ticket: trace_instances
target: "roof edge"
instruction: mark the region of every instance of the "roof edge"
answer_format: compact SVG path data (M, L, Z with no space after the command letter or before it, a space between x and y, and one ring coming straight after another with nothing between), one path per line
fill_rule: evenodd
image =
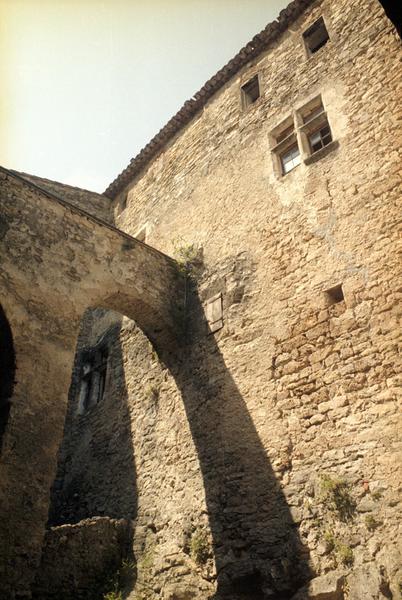
M24 172L13 169L7 169L12 173L25 179L27 178L31 178L51 184L55 184L63 188L67 188L76 191L84 192L89 194L93 194L94 196L98 196L106 198L110 201L110 197L104 195L104 192L98 192L77 186L61 182L57 180L54 180L29 173ZM38 182L38 187L41 187Z
M212 77L203 86L191 99L186 101L181 108L136 156L131 160L129 164L112 182L102 194L113 200L118 193L122 191L131 180L136 177L153 158L175 137L177 133L197 115L206 104L209 99L243 67L251 60L255 58L273 42L311 5L318 0L293 0L287 7L280 12L278 18L270 23L247 44L222 68Z

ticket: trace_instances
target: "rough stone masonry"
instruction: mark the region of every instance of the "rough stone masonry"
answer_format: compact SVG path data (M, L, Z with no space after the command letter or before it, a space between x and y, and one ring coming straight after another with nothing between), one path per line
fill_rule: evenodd
M0 489L2 503L0 588L5 598L59 599L121 597L137 600L286 600L377 600L402 598L401 522L401 423L397 400L400 387L399 331L400 267L397 250L401 183L401 42L377 0L296 0L196 94L100 197L28 176L1 172L2 307L12 333L16 383L3 436Z

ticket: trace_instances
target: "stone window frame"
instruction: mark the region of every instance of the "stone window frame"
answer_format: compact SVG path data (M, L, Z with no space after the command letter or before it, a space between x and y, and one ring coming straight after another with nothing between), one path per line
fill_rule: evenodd
M295 123L302 159L306 166L318 160L340 145L334 138L333 130L323 101L322 94L316 94L309 100L297 108L294 112ZM321 132L325 128L329 128L328 142L319 149L314 150L311 143L311 139L317 132Z
M317 54L320 50L330 42L332 38L330 31L327 24L327 20L325 19L323 14L322 14L312 22L302 33L302 38L303 44L307 59L309 59L313 56ZM326 39L316 50L312 51L308 42L308 36L316 27L317 29L322 22L323 26L327 35Z
M240 105L243 112L247 112L260 103L262 97L262 93L261 74L258 70L247 74L247 76L242 77L240 84ZM255 100L251 101L248 98L246 90L244 88L251 84L257 78L259 96Z
M102 401L107 384L107 380L109 373L109 358L111 345L118 334L121 326L112 326L103 334L95 345L91 347L86 347L81 350L78 357L79 369L79 381L78 398L77 415L85 415L90 409L97 405Z
M285 170L284 156L295 147L297 147L300 155L300 148L297 136L293 112L270 132L269 137L271 152L273 160L274 172L278 178L284 177L294 170L300 163L300 162L287 171Z
M340 145L334 138L333 132L321 94L316 94L311 98L295 109L269 133L269 141L273 163L274 172L277 178L282 178L293 171L301 164L308 165L323 157ZM328 142L320 148L314 151L311 142L311 137L327 127L329 129ZM300 161L290 169L286 170L283 158L293 147L297 147L300 155Z
M85 360L81 370L78 413L82 414L88 411L92 407L98 404L102 401L106 385L106 381L108 358L108 353L107 348L103 347L90 355Z

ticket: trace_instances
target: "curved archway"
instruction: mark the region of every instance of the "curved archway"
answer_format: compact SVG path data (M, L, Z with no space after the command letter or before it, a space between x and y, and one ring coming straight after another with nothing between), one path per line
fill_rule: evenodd
M12 332L7 318L0 304L0 452L2 448L3 438L8 422L11 404L10 400L13 390L15 374L15 355Z

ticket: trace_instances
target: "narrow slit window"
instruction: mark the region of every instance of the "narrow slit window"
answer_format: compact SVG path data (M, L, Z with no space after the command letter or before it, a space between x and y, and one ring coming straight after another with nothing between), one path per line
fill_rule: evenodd
M282 169L282 174L284 175L288 173L300 164L301 160L300 156L300 152L297 143L287 150L280 156Z
M241 88L243 107L246 108L255 102L260 96L260 92L259 79L257 74L244 85Z
M325 45L329 39L329 35L325 25L324 19L321 17L303 33L303 38L309 55L312 55Z

